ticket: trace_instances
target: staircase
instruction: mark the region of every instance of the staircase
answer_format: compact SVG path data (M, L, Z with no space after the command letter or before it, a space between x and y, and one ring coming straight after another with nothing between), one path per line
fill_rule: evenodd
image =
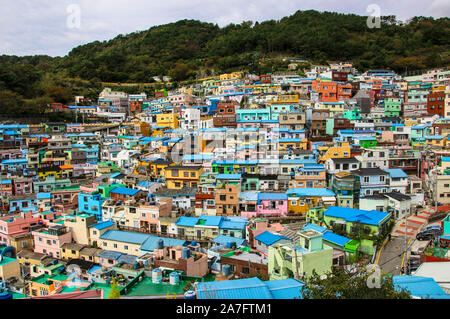
M394 229L393 234L395 236L405 236L405 232L407 237L414 237L419 232L421 228L428 224L428 220L433 213L427 211L417 212L417 216L413 215L407 218L407 229L404 219L398 221Z

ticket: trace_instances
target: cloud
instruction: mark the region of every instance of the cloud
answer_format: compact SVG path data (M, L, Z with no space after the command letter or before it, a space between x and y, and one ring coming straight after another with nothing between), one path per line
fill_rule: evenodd
M420 0L399 0L394 2L386 0L253 0L193 0L189 1L183 0L78 0L4 0L0 14L0 54L26 55L45 54L53 56L63 56L76 46L98 40L102 41L111 39L118 35L145 30L153 26L174 22L183 19L194 19L206 22L216 23L220 26L250 20L254 21L277 20L293 14L298 10L307 10L330 11L368 15L367 8L370 4L376 4L380 7L381 15L394 15L403 20L416 15L427 15L435 17L449 16L448 0L435 0L431 2ZM80 9L80 28L69 28L67 22L70 16L66 9L73 4L78 5Z

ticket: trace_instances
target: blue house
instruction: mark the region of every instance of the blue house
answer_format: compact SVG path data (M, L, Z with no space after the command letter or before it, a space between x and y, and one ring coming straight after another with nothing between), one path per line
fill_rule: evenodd
M78 196L78 208L79 212L82 212L95 215L95 216L98 221L102 221L102 204L105 202L106 198L103 198L100 193L96 192L91 192L93 193L79 193Z
M362 168L350 172L356 176L357 187L358 185L360 189L360 198L367 196L375 195L390 192L390 177L389 173L379 168Z

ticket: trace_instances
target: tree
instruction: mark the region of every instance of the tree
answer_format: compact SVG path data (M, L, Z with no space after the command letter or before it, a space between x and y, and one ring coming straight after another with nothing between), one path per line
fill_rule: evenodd
M332 271L327 273L324 280L314 271L312 276L306 279L305 284L302 288L302 295L304 299L411 299L410 292L400 289L395 289L393 282L392 277L387 275L381 275L380 282L380 288L373 287L369 287L368 283L371 279L372 273L364 268L359 268L352 273L348 273L344 270L333 267Z
M117 285L115 277L112 277L111 288L111 290L107 298L108 299L120 299L120 291Z
M64 103L71 101L72 97L72 95L69 89L63 87L57 86L51 86L46 89L46 95L53 99L55 102Z

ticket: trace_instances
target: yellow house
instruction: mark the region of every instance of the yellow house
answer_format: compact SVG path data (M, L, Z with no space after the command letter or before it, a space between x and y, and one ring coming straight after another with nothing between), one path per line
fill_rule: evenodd
M98 255L102 250L97 248L84 246L86 247L81 249L79 255L81 260L90 261L90 262L99 263L99 259Z
M165 168L164 173L166 181L167 187L169 189L180 189L184 187L190 187L194 188L198 187L199 178L203 171L203 167L193 166L169 166Z
M65 260L74 259L80 259L80 252L84 245L75 243L66 243L61 246L61 258Z
M57 293L57 287L61 285L65 281L69 278L67 275L54 275L50 276L46 274L43 274L28 281L28 290L32 297L44 296L51 295Z
M174 129L178 128L179 124L179 114L177 113L162 113L156 115L157 125L159 127L169 127L173 129Z
M279 149L280 151L292 149L293 150L308 150L308 140L306 139L297 139L293 138L295 139L279 139Z
M97 224L96 216L92 214L80 213L76 214L78 215L66 215L64 221L64 225L68 227L71 231L73 240L78 244L80 244L78 248L74 246L74 250L79 251L76 253L77 257L69 257L72 258L79 258L78 254L83 245L89 245L90 241L89 236L89 230L90 226ZM65 245L70 245L69 243ZM60 254L63 256L65 254Z
M326 188L305 189L299 188L294 189L287 190L288 198L288 211L295 213L306 214L308 210L314 207L321 206L328 206L336 204L336 198L334 193L330 190Z
M153 128L151 133L151 137L164 137L164 128L154 127L156 128Z
M164 169L169 166L174 165L175 165L175 163L167 161L162 160L159 160L155 161L139 161L134 171L135 174L140 175L146 175L145 171L144 170L148 169L148 173L150 177L151 175L160 177L164 176ZM145 169L141 169L138 171L138 167L142 167Z
M46 180L48 176L49 177L55 177L56 179L60 179L62 176L62 170L59 168L54 167L52 168L44 168L38 169L38 174L40 179L42 180Z
M447 145L447 138L449 137L442 135L435 135L433 136L427 136L426 139L426 143L429 145L435 146L444 147Z
M136 256L140 256L141 252L140 248L147 240L151 236L147 234L130 232L114 230L109 230L99 237L98 242L98 247L104 250L108 250L130 255Z
M351 154L351 149L349 143L350 142L343 142L336 146L322 146L317 148L319 154L318 163L320 164L324 164L328 159L333 158L349 158Z

